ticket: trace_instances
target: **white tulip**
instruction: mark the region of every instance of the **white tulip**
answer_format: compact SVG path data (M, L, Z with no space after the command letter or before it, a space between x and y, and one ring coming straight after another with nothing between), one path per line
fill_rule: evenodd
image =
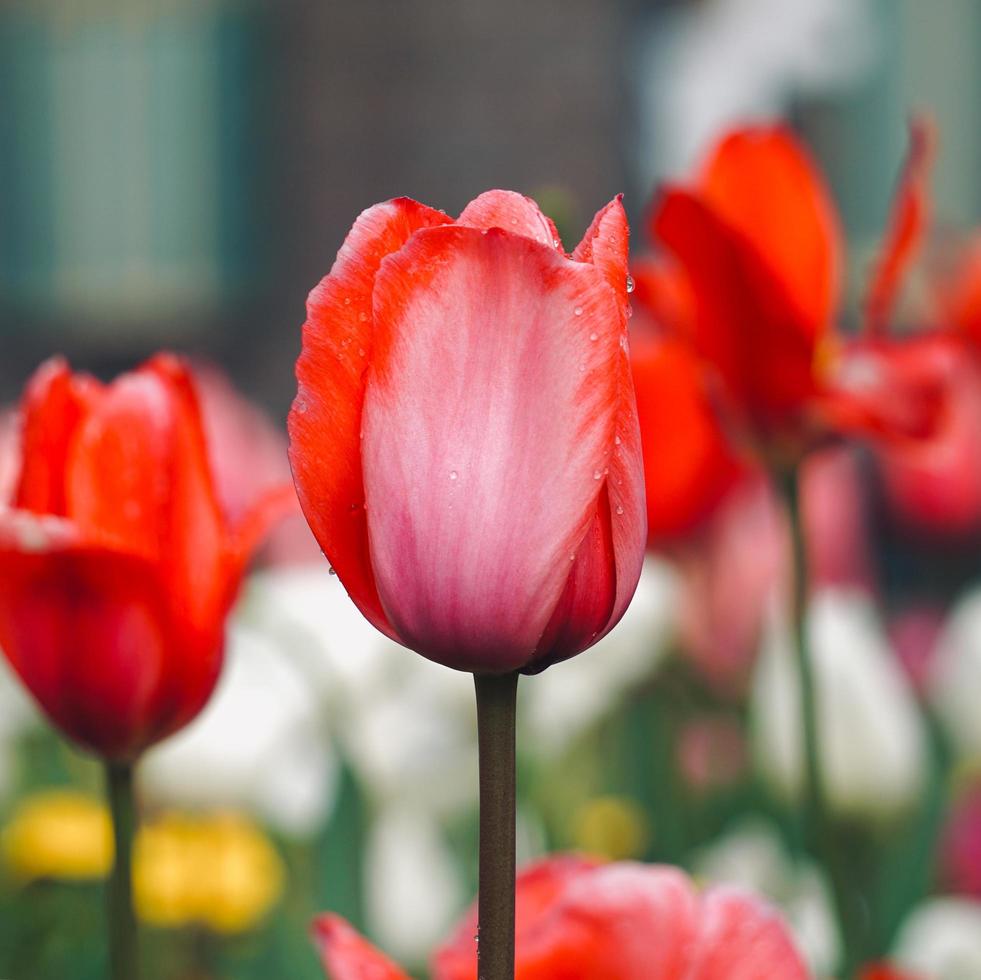
M926 763L926 736L915 696L889 644L869 598L862 593L828 589L814 598L809 611L807 627L816 689L819 757L827 799L833 811L842 816L876 819L890 816L914 804L922 788ZM789 630L770 623L754 679L751 705L755 754L762 772L786 797L799 798L803 776L800 689Z
M928 900L913 911L901 928L896 944L893 958L897 965L917 976L928 977L932 980L974 980L981 977L981 903L966 899L941 897Z
M928 692L930 700L960 753L970 758L981 758L981 713L978 709L981 698L981 589L971 593L958 604L946 623L938 643L929 669Z

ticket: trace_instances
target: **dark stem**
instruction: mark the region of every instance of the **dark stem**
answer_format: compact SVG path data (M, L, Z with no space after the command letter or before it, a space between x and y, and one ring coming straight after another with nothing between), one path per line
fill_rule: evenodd
M807 613L809 582L806 541L800 495L801 480L799 467L794 467L783 474L781 484L788 511L793 560L792 607L793 643L800 695L802 736L804 756L804 777L799 816L802 841L805 849L819 860L828 878L843 947L844 976L850 976L859 963L858 949L862 944L863 919L862 897L852 887L849 874L843 863L843 849L830 819L819 754L818 690L816 684L807 628Z
M479 766L479 877L477 945L478 955L478 980L514 980L515 882L515 720L518 673L500 675L474 675L477 709Z
M133 767L131 763L106 762L106 789L113 826L115 860L108 884L107 901L109 956L109 980L138 980L138 951L137 928L133 902L132 877L132 851L136 828L135 800L133 786Z

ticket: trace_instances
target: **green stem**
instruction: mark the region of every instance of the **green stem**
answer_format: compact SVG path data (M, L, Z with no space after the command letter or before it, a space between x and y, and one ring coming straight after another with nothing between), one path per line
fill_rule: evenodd
M842 976L851 977L860 962L859 948L862 944L862 918L864 914L861 897L852 887L849 873L842 863L843 849L830 819L820 761L818 693L807 628L807 612L809 585L807 550L800 496L800 468L795 467L783 474L782 488L788 512L793 559L792 616L795 662L799 684L804 765L804 776L799 815L801 837L804 848L820 861L828 877L843 949Z
M111 876L108 883L107 926L109 949L109 980L138 980L138 946L137 927L133 901L132 878L132 851L136 828L136 816L133 783L133 767L131 763L106 762L106 788L113 828L115 857Z
M478 953L478 980L514 980L515 880L515 720L518 673L501 675L475 675L478 735L479 771L479 876L477 945Z

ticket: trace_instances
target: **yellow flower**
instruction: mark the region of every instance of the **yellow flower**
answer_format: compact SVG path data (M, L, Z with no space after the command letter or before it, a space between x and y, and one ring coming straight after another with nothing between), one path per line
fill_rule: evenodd
M270 842L254 824L239 815L225 814L208 817L193 817L171 814L144 828L138 836L134 859L134 885L136 906L141 919L159 926L174 927L196 922L222 933L237 933L251 928L269 911L282 893L284 872L281 860Z
M16 876L25 880L48 878L77 881L101 878L108 873L113 861L113 847L111 823L105 807L88 796L69 790L50 790L35 794L21 802L4 829L2 836L2 850L5 862Z
M643 810L629 799L613 796L600 796L587 801L578 808L572 820L572 833L574 845L583 852L611 860L619 860L641 856L648 842L648 824Z

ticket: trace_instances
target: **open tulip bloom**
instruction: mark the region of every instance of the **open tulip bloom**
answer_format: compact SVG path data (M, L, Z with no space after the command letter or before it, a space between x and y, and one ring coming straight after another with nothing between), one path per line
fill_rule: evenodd
M776 911L750 893L733 887L714 887L699 895L685 874L672 867L625 862L603 865L581 857L560 855L534 863L522 871L517 881L517 936L515 974L518 980L791 980L806 980L808 973L788 929ZM408 975L336 916L326 914L315 922L313 934L330 980L407 980ZM433 956L431 980L476 980L478 974L473 939L477 916L472 910Z
M381 632L436 662L476 673L482 776L482 856L488 859L495 834L498 865L511 863L511 884L501 883L499 904L508 904L513 881L513 739L513 703L517 672L534 673L585 650L615 626L632 597L641 570L646 532L641 452L627 344L628 228L619 198L600 211L571 256L565 253L554 225L531 200L515 193L491 190L470 203L457 219L404 198L372 206L355 221L331 271L311 293L297 372L298 390L289 418L291 464L302 508L329 561L359 609ZM483 921L481 955L510 958ZM482 864L482 902L493 889ZM489 793L502 810L488 815Z
M21 464L11 507L0 508L0 646L45 713L63 733L107 761L117 854L111 912L113 977L134 980L136 974L128 860L133 829L132 764L144 749L190 722L208 701L221 668L225 620L253 549L288 500L282 486L272 489L232 524L220 505L191 373L177 357L162 355L105 386L88 375L73 374L61 360L48 361L31 379L21 406Z

